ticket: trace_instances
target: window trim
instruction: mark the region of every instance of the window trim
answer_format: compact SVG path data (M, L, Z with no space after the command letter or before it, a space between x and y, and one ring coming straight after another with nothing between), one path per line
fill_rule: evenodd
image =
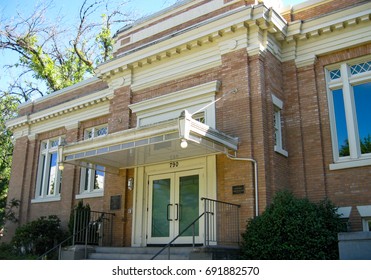
M58 167L59 159L58 148L64 141L64 136L61 136L43 140L40 143L40 149L38 163L37 175L35 192L34 197L31 201L31 203L59 201L61 194L62 172ZM53 194L48 194L48 181L50 181L50 168L51 154L56 154L56 173L54 182L56 187ZM51 146L53 141L58 141L58 145L54 146ZM45 145L45 149L41 149L43 145ZM48 174L48 176L44 175Z
M274 151L286 157L288 157L288 152L283 148L283 144L282 123L282 119L281 112L283 108L283 102L273 94L272 95L272 100L274 107L274 137L275 141L274 146Z
M76 199L87 198L96 197L100 197L104 195L105 181L105 177L104 175L103 188L101 189L94 189L92 185L95 183L94 174L96 171L102 171L104 174L105 170L103 166L102 165L103 169L98 169L96 165L92 165L88 168L82 167L80 173L80 181L79 194L76 195ZM88 190L85 190L86 180L88 179ZM88 173L89 178L87 178L86 177L87 170L91 170Z
M337 170L371 165L371 153L365 154L361 153L359 136L353 89L354 86L366 83L371 82L371 71L350 75L350 67L357 64L371 60L371 55L353 60L345 61L329 66L325 68L326 84L327 95L329 111L330 126L333 157L333 162L329 166L330 170ZM338 137L336 128L335 109L332 92L338 89L342 89L343 93L345 115L346 119L346 125L348 133L349 150L350 154L349 156L340 157L339 152ZM329 72L339 68L341 74L339 78L331 79Z

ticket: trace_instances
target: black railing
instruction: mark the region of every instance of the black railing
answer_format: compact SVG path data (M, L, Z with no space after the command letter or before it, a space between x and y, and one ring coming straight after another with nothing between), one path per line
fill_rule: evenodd
M205 246L216 245L235 246L239 246L240 240L240 225L239 211L240 205L206 198L201 198L204 202L204 207L205 219L204 223L205 229Z
M208 247L214 245L239 246L240 239L239 218L239 211L240 205L206 198L201 198L204 202L204 212L198 217L188 226L167 244L158 251L151 259L152 261L165 250L168 249L168 259L170 259L171 251L171 247L174 242L185 233L188 229L192 228L192 246L195 247L195 224L204 216L204 246Z
M102 212L87 210L82 210L76 209L74 213L73 237L73 245L78 244L82 244L104 246L112 246L112 236L113 218L114 214L110 213Z

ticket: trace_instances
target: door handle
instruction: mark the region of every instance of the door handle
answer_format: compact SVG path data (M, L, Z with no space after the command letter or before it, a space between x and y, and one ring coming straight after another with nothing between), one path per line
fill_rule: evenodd
M176 217L175 221L178 221L179 219L179 204L178 203L174 204L176 205Z
M167 221L171 221L173 220L169 218L169 206L172 206L172 204L168 204L167 207Z

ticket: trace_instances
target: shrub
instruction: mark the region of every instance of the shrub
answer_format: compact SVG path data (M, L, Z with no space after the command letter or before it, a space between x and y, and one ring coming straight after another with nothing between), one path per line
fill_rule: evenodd
M56 215L51 215L47 217L43 216L22 226L18 227L12 240L12 244L18 254L25 255L31 254L32 255L39 256L52 248L64 239L66 236L60 225L60 220Z
M289 260L290 259L338 259L338 250L337 233L341 231L342 225L341 220L336 212L336 208L329 200L325 200L317 204L311 202L307 199L301 199L295 198L289 191L281 191L276 194L271 205L269 205L262 215L253 219L248 222L246 230L243 234L242 255L243 259Z

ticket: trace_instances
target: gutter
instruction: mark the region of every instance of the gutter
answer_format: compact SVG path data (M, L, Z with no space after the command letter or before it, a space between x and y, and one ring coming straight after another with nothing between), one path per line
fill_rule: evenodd
M257 217L259 216L259 212L258 187L258 167L257 162L255 159L249 158L244 158L232 157L231 155L227 154L227 157L232 160L252 162L254 167L254 182L255 200L255 217Z

